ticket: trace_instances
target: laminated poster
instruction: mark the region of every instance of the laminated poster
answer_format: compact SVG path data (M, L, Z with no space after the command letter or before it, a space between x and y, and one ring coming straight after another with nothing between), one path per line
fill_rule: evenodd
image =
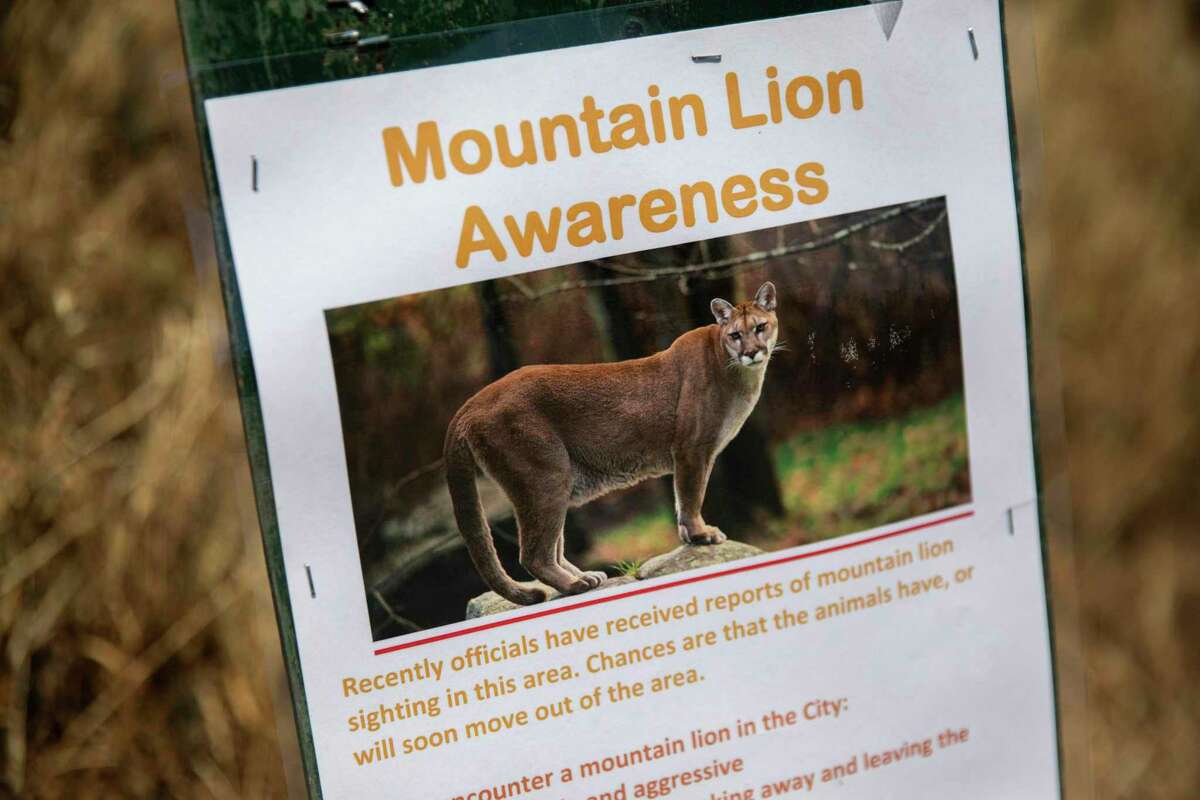
M848 7L498 55L494 45L399 70L212 96L197 90L254 474L311 794L328 798L623 800L627 798L1056 798L1059 794L1055 693L1031 411L1025 291L1000 4L988 0L943 0Z

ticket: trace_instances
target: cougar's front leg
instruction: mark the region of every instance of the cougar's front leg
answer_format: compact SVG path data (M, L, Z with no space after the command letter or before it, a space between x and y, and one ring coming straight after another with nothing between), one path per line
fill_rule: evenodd
M712 458L683 455L677 455L675 459L674 487L676 499L676 512L679 537L684 544L715 544L725 541L727 537L719 529L704 522L700 512L713 463Z

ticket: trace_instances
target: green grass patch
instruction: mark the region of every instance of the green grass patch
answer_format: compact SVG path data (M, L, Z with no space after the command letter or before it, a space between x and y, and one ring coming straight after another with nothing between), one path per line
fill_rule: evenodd
M901 418L854 423L801 434L776 448L774 456L787 516L773 527L777 536L790 540L811 541L892 522L970 501L965 405L961 394Z
M672 509L665 505L651 512L639 515L599 534L587 560L590 564L612 564L619 574L629 574L624 567L631 565L634 572L647 559L679 545L677 530Z
M750 543L771 550L829 538L970 502L970 488L965 405L961 394L898 418L851 423L799 434L774 448L773 455L785 507L785 516L772 522ZM665 505L651 512L641 514L600 534L587 561L597 564L613 564L624 575L624 568L677 546L678 540L672 510Z

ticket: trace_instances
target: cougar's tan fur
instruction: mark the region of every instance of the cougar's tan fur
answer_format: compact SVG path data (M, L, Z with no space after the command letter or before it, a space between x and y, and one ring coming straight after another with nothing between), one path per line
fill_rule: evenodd
M767 364L778 339L775 286L766 282L752 300L735 306L717 298L710 303L717 323L683 333L668 349L645 358L602 364L528 366L490 384L466 401L449 424L445 444L446 476L459 529L481 578L499 595L517 604L533 604L546 598L537 584L515 582L500 565L476 487L476 469L481 469L503 489L515 509L521 564L531 575L564 594L583 592L604 583L604 572L583 572L564 558L563 530L567 509L649 478L673 473L678 533L684 543L714 544L725 540L725 534L702 520L701 507L714 460L739 431L759 399Z

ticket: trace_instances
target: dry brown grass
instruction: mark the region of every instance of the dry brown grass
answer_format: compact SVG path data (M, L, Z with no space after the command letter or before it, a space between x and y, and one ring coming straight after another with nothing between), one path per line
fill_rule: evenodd
M28 797L261 797L281 794L282 776L271 695L277 676L258 667L278 647L261 590L265 577L260 546L242 523L246 472L225 368L218 365L200 304L180 202L190 118L163 100L161 80L183 68L171 4L133 1L116 3L21 3L11 10L0 34L5 131L0 147L0 626L3 654L0 681L2 787Z
M1200 698L1195 687L1200 668L1200 477L1200 206L1200 2L1075 1L1039 3L1039 53L1046 135L1047 194L1052 218L1073 501L1089 679L1093 765L1100 798L1192 798L1200 792Z
M198 288L178 198L193 169L187 102L163 100L159 79L182 66L172 4L117 0L101 3L21 1L0 7L0 710L0 792L35 797L266 797L283 795L284 778L272 705L280 668L257 533L243 523L247 475L227 369L215 361L206 294ZM1084 627L1088 642L1094 764L1100 798L1186 798L1200 788L1200 713L1194 683L1200 663L1200 508L1196 496L1200 385L1200 224L1200 40L1195 2L1043 1L1038 16L1047 148L1047 193L1053 217Z

